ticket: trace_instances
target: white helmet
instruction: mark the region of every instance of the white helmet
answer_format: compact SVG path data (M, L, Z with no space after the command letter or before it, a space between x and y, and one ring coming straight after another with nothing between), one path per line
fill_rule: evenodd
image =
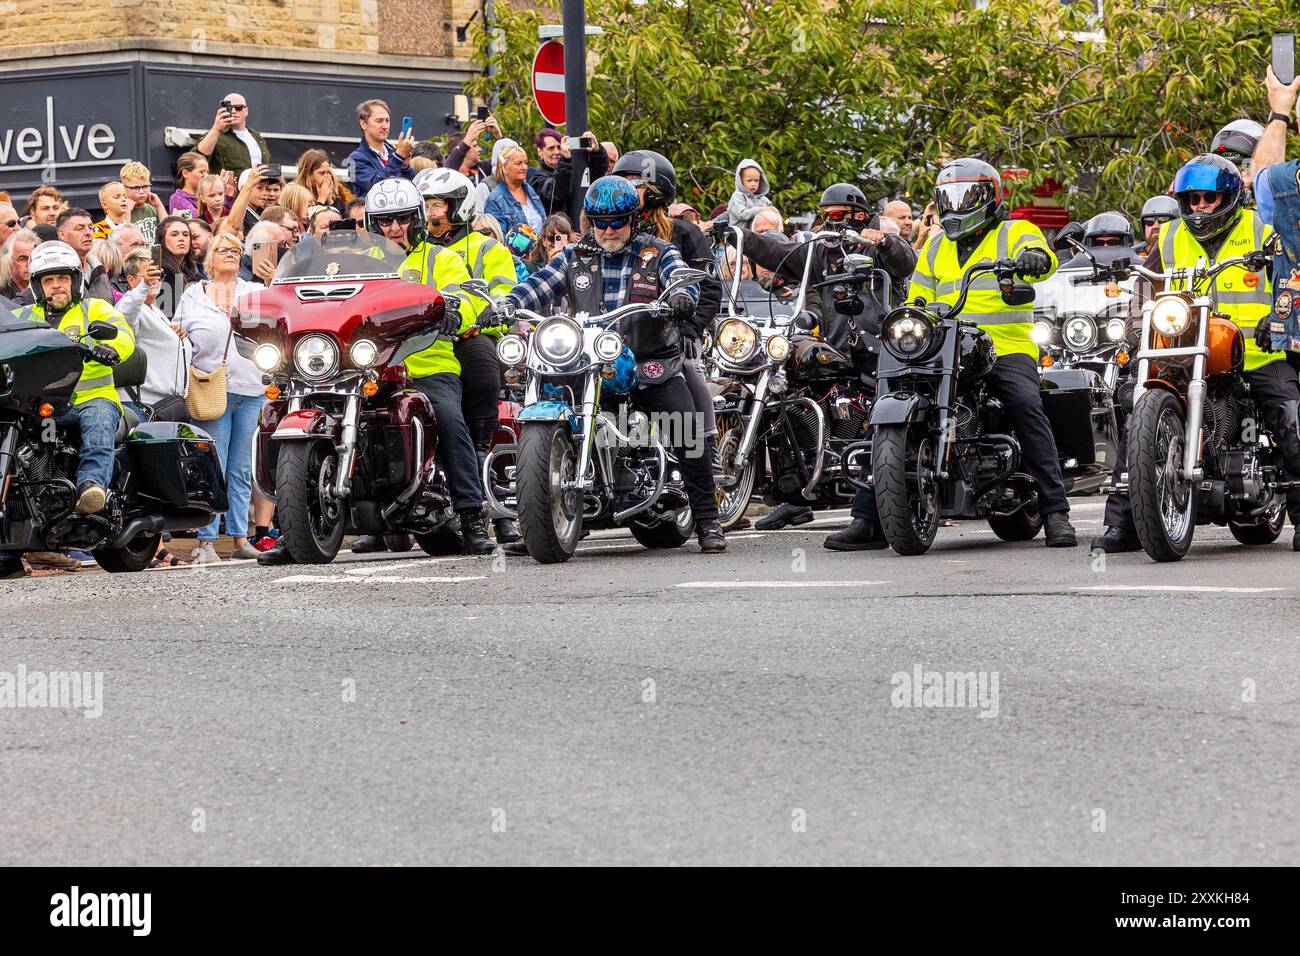
M41 243L32 250L29 266L29 277L34 298L37 302L45 303L45 296L41 281L42 276L64 273L72 276L72 295L71 300L74 304L82 298L84 276L80 257L72 247L61 241L54 240Z
M453 222L467 223L472 220L474 213L474 186L466 176L458 171L446 168L431 168L420 172L415 178L414 183L424 198L440 198L448 203L449 217Z
M407 233L409 242L412 247L423 241L426 235L424 203L419 191L412 182L403 178L390 178L377 183L368 192L365 199L365 225L368 231L379 235L383 235L383 229L375 223L374 219L410 213L413 217Z

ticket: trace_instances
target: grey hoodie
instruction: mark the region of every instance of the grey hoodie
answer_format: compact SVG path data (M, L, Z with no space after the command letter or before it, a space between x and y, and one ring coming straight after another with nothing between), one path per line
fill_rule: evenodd
M759 210L764 207L773 205L772 201L767 197L770 187L765 173L760 165L752 159L744 159L739 164L735 173L735 189L728 204L727 211L731 223L748 225ZM751 167L758 170L760 177L757 193L751 193L743 187L741 180L741 171Z

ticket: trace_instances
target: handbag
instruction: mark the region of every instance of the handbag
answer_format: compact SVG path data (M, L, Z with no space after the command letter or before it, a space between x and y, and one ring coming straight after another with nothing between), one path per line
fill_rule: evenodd
M191 362L187 374L188 388L185 400L191 419L199 421L208 421L219 418L225 413L227 402L227 366L226 359L233 334L233 324L222 354L222 360L211 372L202 372Z

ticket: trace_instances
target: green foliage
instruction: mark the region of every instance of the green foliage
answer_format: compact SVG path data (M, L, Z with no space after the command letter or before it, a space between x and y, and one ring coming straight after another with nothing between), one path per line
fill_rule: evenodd
M1269 112L1262 82L1272 25L1294 22L1294 0L1107 0L1104 20L1089 24L1090 4L1040 0L994 0L982 11L970 0L675 0L587 0L587 18L606 32L589 40L590 126L602 140L663 151L677 166L683 197L706 210L731 195L735 165L746 156L764 165L780 207L788 214L811 208L824 186L839 180L857 181L872 197L901 195L923 205L943 159L976 154L1000 166L1027 168L1030 176L1009 182L1013 202L1027 202L1029 186L1047 176L1067 185L1066 203L1079 216L1114 207L1134 215L1147 196L1165 190L1179 164L1206 147L1218 128L1240 115L1262 118ZM496 69L469 84L471 94L497 97L496 113L504 130L524 140L543 124L530 94L530 73L539 22L559 23L559 0L518 8L497 0L498 38L477 34L478 56Z

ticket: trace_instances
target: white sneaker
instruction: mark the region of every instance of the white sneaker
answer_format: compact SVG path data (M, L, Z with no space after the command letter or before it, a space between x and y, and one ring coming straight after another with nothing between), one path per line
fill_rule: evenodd
M260 552L249 543L245 543L244 545L233 550L230 556L231 559L250 560L254 560L259 556Z
M194 564L211 564L220 563L220 557L216 554L213 542L200 542L200 546L194 550L192 560Z

